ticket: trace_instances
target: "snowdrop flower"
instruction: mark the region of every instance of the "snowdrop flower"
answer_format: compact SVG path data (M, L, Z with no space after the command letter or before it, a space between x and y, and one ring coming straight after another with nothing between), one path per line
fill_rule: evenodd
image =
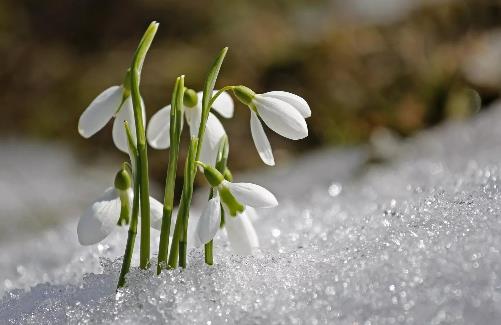
M263 208L277 207L278 203L274 195L266 189L258 185L250 183L235 183L225 180L222 174L212 167L199 162L198 163L204 170L204 174L208 182L215 190L216 194L208 203L207 207L203 211L196 228L195 234L198 245L205 244L212 240L220 227L221 219L221 204L225 212L225 225L229 239L235 251L240 254L248 254L252 253L252 248L259 245L256 233L247 214L246 207Z
M156 149L165 149L170 147L170 118L171 104L157 111L152 117L147 128L147 138L150 146ZM210 165L214 165L216 159L218 146L221 139L226 133L219 119L214 114L209 113L204 136L204 140L200 155L200 160ZM202 91L197 93L190 89L186 89L184 97L184 115L190 129L191 138L198 136L198 131L201 119L202 107L201 99L203 95ZM231 96L227 93L223 91L214 102L212 108L224 118L230 118L233 116L234 104Z
M251 255L254 248L259 247L259 240L249 215L256 213L251 206L246 206L244 211L240 212L235 216L231 216L228 210L224 208L226 217L224 225L230 245L235 253L242 255ZM194 234L195 247L198 247L211 241L214 237L220 227L221 221L221 202L217 196L209 201L198 221Z
M271 129L282 136L294 140L298 140L308 136L308 130L305 118L311 117L311 111L309 106L305 100L299 96L285 91L273 91L261 94L256 94L250 89L244 86L233 87L234 94L240 101L251 109L251 116L250 123L252 136L257 150L264 163L271 166L275 164L271 146L262 126L260 119Z
M110 187L99 197L91 204L80 218L78 223L77 230L78 240L81 245L93 245L103 240L118 227L129 222L131 207L132 209L133 194L130 177L126 171L122 169L116 174L114 187ZM155 199L150 197L151 220L153 224L159 224L162 216L163 205ZM126 210L126 216L122 213Z
M123 125L124 121L128 121L131 130L135 130L135 123L132 100L128 89L122 85L118 86L111 86L97 96L84 111L80 117L78 125L78 130L81 136L85 138L89 138L100 130L114 117L112 133L113 140L117 148L124 152L128 152L128 146L127 139ZM136 140L136 133L131 132L135 142ZM143 120L145 117L145 113L143 109Z
M246 207L246 209L235 217L231 217L225 218L225 227L228 239L234 252L240 255L251 255L254 249L259 247L259 240L249 215L253 209L252 207Z

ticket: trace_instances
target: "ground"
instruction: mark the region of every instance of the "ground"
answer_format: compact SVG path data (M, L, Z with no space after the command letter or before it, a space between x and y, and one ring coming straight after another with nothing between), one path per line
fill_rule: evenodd
M3 295L0 305L0 323L58 324L63 323L168 323L313 324L498 324L501 317L501 127L501 102L466 122L451 122L394 146L393 154L377 149L391 159L385 163L367 165L368 150L364 148L325 151L314 153L286 166L236 176L239 181L254 181L270 188L278 197L281 206L272 210L261 210L255 224L262 247L253 257L233 256L222 231L215 240L215 266L204 266L202 252L195 249L190 252L188 269L164 272L160 277L134 268L128 278L128 286L117 293L115 289L123 251L125 230L117 231L102 244L81 248L76 241L76 218L54 221L41 232L28 232L0 241L0 290ZM5 227L23 229L25 222L3 221L2 232L8 232ZM85 198L97 185L87 185ZM158 232L151 247L155 252ZM98 185L106 186L101 179Z

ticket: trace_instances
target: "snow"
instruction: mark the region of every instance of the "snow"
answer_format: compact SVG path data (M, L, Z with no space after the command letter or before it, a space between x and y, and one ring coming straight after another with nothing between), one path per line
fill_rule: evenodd
M365 166L366 148L314 153L286 166L269 169L262 173L236 175L238 181L255 181L272 189L281 203L277 209L259 211L259 218L254 221L262 247L254 256L244 257L232 254L222 231L215 240L215 266L205 266L201 250L190 250L188 269L165 272L161 276L134 268L128 278L129 286L115 293L125 233L125 228L115 233L98 246L82 247L77 244L74 218L30 236L0 242L0 289L4 292L0 307L0 323L55 324L77 323L142 324L174 323L179 324L261 323L266 324L498 324L501 317L501 128L497 125L501 119L501 102L466 122L453 122L423 133L398 145L398 151L388 163ZM156 250L157 233L151 247Z

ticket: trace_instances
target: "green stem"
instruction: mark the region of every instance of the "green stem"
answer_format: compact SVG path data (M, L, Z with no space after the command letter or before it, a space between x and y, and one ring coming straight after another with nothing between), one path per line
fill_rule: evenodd
M127 240L125 252L120 274L118 282L117 289L125 285L125 278L130 269L132 257L137 231L138 218L139 210L139 183L135 181L134 188L134 197L133 201L132 214L129 227ZM127 208L129 204L127 201ZM139 170L139 165L137 169Z
M211 240L211 241L206 244L205 244L204 248L205 258L205 263L209 265L213 265L213 240Z
M231 90L236 87L234 86L226 86L215 92L217 93L213 95L209 102L209 107L212 107L213 104L218 97L224 92L230 90Z
M167 260L173 205L175 185L175 181L177 168L181 131L183 99L184 89L184 76L182 76L177 78L173 92L171 105L170 126L170 135L171 143L169 160L165 186L164 203L158 256L157 273L159 275L161 271L165 266Z
M182 217L183 231L183 235L180 241L180 250L179 263L181 267L186 268L187 258L186 254L187 252L188 228L189 211L193 194L193 187L195 175L196 167L194 155L195 155L195 151L198 151L198 139L191 139L190 148L188 159L188 163L189 162L186 175L189 175L188 181L186 184L186 194L183 198L184 206Z
M168 264L169 268L175 268L179 258L179 265L184 268L186 267L187 234L188 226L189 212L193 191L193 179L194 175L193 170L195 163L194 157L198 142L196 138L192 138L190 143L188 156L185 163L184 180L183 189L174 232L173 238L171 246Z
M140 256L140 268L147 269L150 265L150 212L149 191L148 168L146 145L142 144L138 144L139 158L138 165L141 167L140 192L141 220Z
M205 263L209 265L213 265L213 240L212 240L204 245L204 249ZM211 188L209 196L209 200L213 198L214 196L214 190Z
M202 101L202 109L201 120L198 132L198 138L191 138L189 154L185 164L185 181L183 187L182 196L179 210L171 246L168 264L170 268L176 268L178 257L180 266L186 267L187 232L189 216L189 210L191 203L193 191L193 185L197 171L195 162L199 160L207 121L211 106L210 104L214 87L223 61L227 52L228 48L223 48L210 69L205 83Z
M141 97L139 88L141 72L145 57L156 33L158 27L158 23L152 22L144 34L134 56L131 67L131 92L136 130L136 134L138 154L138 159L137 163L140 168L140 189L141 225L140 254L140 268L147 269L150 263L150 216L148 168L146 138L142 113L144 110L144 105Z
M125 278L130 269L135 240L137 232L137 228L139 211L139 206L140 188L139 183L136 178L141 169L137 160L137 150L134 144L128 124L125 121L125 129L127 136L131 159L135 159L136 163L136 167L134 181L134 194L131 219L129 226L128 235L124 257L118 282L117 289L125 285ZM124 195L127 201L125 206L129 209L128 195ZM122 204L122 209L125 207Z

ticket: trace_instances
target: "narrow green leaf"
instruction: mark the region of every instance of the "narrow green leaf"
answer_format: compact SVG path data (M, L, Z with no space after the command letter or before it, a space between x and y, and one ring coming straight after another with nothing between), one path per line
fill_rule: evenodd
M212 95L219 72L229 47L224 47L221 51L219 55L211 67L209 71L207 79L204 86L203 99L203 108L208 107L210 99L211 99Z
M149 25L142 38L135 53L132 65L132 69L136 69L136 70L140 75L145 58L146 54L149 49L157 31L159 25L156 21L152 21Z
M171 110L175 109L176 113L175 126L175 136L177 136L176 140L178 143L181 135L181 126L183 122L183 118L184 96L185 91L184 80L185 76L183 75L178 78L179 80L179 84L174 94L171 105ZM173 139L171 136L171 141ZM171 122L172 124L172 119Z

